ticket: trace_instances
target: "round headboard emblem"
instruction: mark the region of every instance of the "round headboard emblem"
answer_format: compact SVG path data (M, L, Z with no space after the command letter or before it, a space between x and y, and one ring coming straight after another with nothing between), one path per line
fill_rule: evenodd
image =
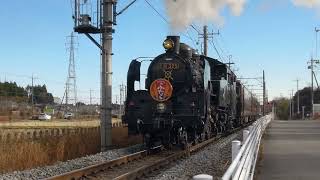
M150 94L153 99L159 102L162 102L167 100L172 96L173 88L170 82L171 81L169 81L165 79L157 79L153 81L150 87Z

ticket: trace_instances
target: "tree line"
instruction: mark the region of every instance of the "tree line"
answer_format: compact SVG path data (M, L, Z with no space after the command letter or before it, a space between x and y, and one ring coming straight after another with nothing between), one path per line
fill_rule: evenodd
M292 104L293 118L297 119L302 118L302 109L304 106L305 117L311 114L311 87L306 87L302 89L295 93L292 100L293 100ZM279 119L283 119L284 120L289 119L290 109L290 99L283 97L279 98L276 98L273 102L276 108L276 114ZM314 104L320 104L320 89L313 90L314 94ZM299 96L299 112L301 113L298 113L298 94Z
M54 99L52 94L47 91L46 85L39 85L33 86L33 89L29 84L26 88L19 86L18 86L16 82L0 82L0 95L1 99L5 99L8 100L8 99L19 102L23 101L26 102L31 103L33 98L34 105L35 104L52 104L54 103Z

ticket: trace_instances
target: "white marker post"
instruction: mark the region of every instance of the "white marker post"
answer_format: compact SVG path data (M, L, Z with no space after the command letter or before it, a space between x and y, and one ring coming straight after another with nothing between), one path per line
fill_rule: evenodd
M209 175L205 174L201 174L199 175L193 176L193 180L213 180L213 177Z
M235 159L241 147L241 142L237 140L233 140L235 141L232 141L232 161Z
M243 130L243 142L244 144L247 139L250 133L250 131L248 130Z

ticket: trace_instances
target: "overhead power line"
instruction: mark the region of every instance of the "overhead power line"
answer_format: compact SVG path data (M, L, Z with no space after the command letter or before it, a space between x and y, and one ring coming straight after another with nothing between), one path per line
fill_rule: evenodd
M200 31L192 24L189 26L192 27L199 35L200 33Z
M167 23L169 24L169 21L155 8L151 3L150 4L148 0L145 0L146 3L156 12L159 16L160 17Z
M219 57L219 59L223 61L224 63L224 58L223 60L219 52L216 47L216 46L213 41L214 40L209 39L211 40L209 41L212 45L214 48L214 49Z

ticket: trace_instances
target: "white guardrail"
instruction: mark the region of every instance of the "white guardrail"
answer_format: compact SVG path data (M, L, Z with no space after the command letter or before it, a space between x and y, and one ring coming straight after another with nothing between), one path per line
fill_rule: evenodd
M222 180L252 180L254 175L255 167L259 151L260 144L261 138L266 128L270 122L274 118L272 113L261 118L256 121L250 126L245 130L243 130L243 143L241 146L241 142L237 140L232 141L232 162L224 175L223 174ZM193 180L213 180L213 176L202 174L193 177Z
M255 168L259 150L261 138L266 128L272 119L274 114L269 114L259 119L252 124L248 129L243 131L243 143L242 147L240 141L232 141L232 162L224 175L223 174L222 180L252 180L254 175Z

